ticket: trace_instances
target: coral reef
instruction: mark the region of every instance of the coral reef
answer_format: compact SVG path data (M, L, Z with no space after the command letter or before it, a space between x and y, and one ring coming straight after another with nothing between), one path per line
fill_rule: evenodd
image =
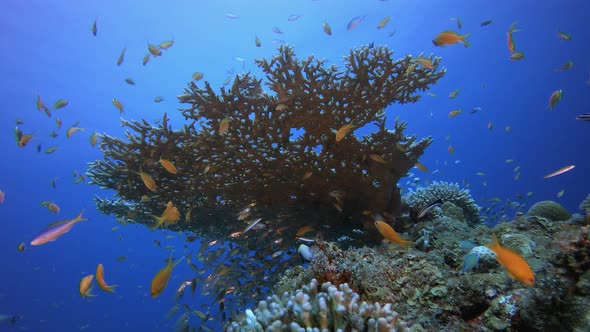
M571 218L571 214L562 206L558 203L551 201L547 200L536 203L530 207L527 213L528 216L533 216L542 217L548 219L552 221L566 221Z
M468 189L460 189L458 183L450 183L442 181L433 181L433 183L426 187L421 187L415 190L410 189L409 193L403 197L404 201L408 204L413 211L419 211L440 198L445 202L453 203L456 207L446 205L449 210L450 216L462 215L470 225L474 225L482 221L479 212L479 208L471 196ZM440 213L436 213L434 209L425 217L434 218L440 216ZM455 207L462 208L461 215Z
M590 214L590 194L588 194L584 200L580 203L579 208L580 209L586 212L586 214Z
M259 302L254 311L248 309L245 314L229 324L226 331L310 331L405 331L410 331L405 322L401 321L390 303L385 304L361 302L360 298L346 283L335 286L328 282L322 284L320 288L317 280L312 279L309 284L302 287L293 293L285 292L280 298L276 295L267 297L267 299Z
M229 206L236 208L255 202L261 205L288 204L302 201L319 203L351 216L364 210L398 213L402 201L396 184L415 163L432 141L430 137L422 139L404 134L406 123L395 121L393 131L385 128L385 108L392 103L414 103L421 97L416 92L424 91L444 75L445 69L439 70L440 58L430 57L435 68L416 67L411 56L393 61L391 50L380 46L366 46L352 50L344 60L344 69L324 65L324 61L311 56L303 60L296 59L292 46L280 46L278 55L269 60L255 60L266 76L265 85L271 92L264 91L262 82L248 73L236 77L231 87L216 93L207 81L202 88L192 81L178 100L189 106L180 110L188 122L179 130L172 130L165 113L157 127L145 121L122 121L122 126L127 127L126 140L104 135L100 146L105 159L92 162L87 172L93 184L116 191L117 197L128 204L109 207L111 200L102 200L98 206L102 212L126 218L130 204L141 204L142 213L133 217L136 222L151 223L150 215L161 215L163 203L171 200L183 214L195 207ZM368 125L376 126L377 130L363 137L356 137L352 131L342 136L348 129L360 128ZM136 171L150 175L158 186L156 191L149 191ZM178 170L178 174L169 173L158 162L161 157L172 162ZM172 226L183 229L192 227L186 223Z

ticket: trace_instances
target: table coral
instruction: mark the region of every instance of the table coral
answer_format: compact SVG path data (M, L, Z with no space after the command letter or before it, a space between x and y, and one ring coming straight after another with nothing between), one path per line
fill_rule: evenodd
M420 98L417 92L426 90L445 74L445 69L439 70L440 58L431 57L434 69L416 67L410 54L398 60L392 60L393 51L381 46L366 46L352 50L344 59L344 69L340 70L334 65L327 67L324 62L311 56L303 60L297 59L291 46L280 46L278 55L269 60L255 60L266 76L265 83L247 73L235 77L233 85L216 93L208 81L201 87L191 81L179 99L186 107L180 110L188 122L179 130L171 130L166 113L157 127L146 121L122 121L122 126L129 128L124 139L103 135L100 146L105 158L92 163L87 173L95 185L116 191L117 200L97 200L98 207L103 212L127 218L130 212L142 210L131 219L144 223L152 223L150 215L161 215L164 203L171 200L183 214L195 207L230 206L235 208L254 202L264 205L305 201L334 207L349 215L365 209L396 214L402 205L397 183L415 163L432 141L430 137L421 139L403 134L407 123L395 121L393 131L386 128L385 108L393 103L414 103ZM347 125L360 128L370 124L378 130L359 138L351 132L338 141L335 132ZM158 186L156 192L149 191L136 173L140 170L154 179ZM169 173L158 162L163 156L178 168L178 174ZM184 229L191 226L186 224L171 226ZM120 203L114 207L108 206L112 203ZM132 209L133 203L141 207Z

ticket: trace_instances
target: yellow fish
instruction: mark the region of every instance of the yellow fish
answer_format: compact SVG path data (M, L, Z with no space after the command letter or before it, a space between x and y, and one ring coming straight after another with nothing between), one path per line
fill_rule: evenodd
M451 118L452 118L460 114L461 112L462 114L462 109L455 109L457 110L452 110L454 111L449 112L448 116Z
M166 159L163 159L161 157L159 161L162 166L163 167L169 172L173 174L177 174L177 169L173 163Z
M117 99L115 98L112 99L112 104L121 112L119 113L123 113L124 112L122 103Z
M160 217L155 216L151 215L156 221L156 225L155 225L150 229L155 229L159 227L165 223L173 223L180 219L180 213L178 209L173 205L172 201L169 201L165 210Z
M349 123L344 125L336 132L336 136L335 138L336 142L338 142L344 138L352 129L356 127L352 122Z
M102 290L109 292L114 293L114 288L118 286L116 285L107 285L104 279L104 269L102 264L98 264L96 274L96 279L99 286Z
M92 282L95 276L91 274L86 276L81 279L79 286L79 290L80 294L83 298L86 297L91 297L95 296L95 295L91 293L92 287Z
M141 178L144 184L147 188L153 192L156 192L157 190L157 186L155 182L151 176L141 170L141 167L139 172L132 171L137 174L141 177Z
M414 243L414 242L406 240L400 237L398 233L388 224L382 221L375 221L375 226L379 233L385 238L392 242L396 243L400 245L404 248L407 248L410 244Z
M150 289L152 298L156 298L163 292L166 287L171 275L172 269L182 261L186 257L183 257L173 264L172 256L172 252L166 266L157 273L152 280L151 287Z
M492 232L492 239L490 243L485 246L496 253L496 259L507 271L510 278L518 280L529 286L534 284L535 280L533 272L525 260L517 253L507 248L500 245L495 235Z

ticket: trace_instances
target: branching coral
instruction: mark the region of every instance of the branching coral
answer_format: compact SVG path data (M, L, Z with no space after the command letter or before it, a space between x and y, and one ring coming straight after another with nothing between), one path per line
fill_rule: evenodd
M161 215L163 203L171 200L183 213L196 206L241 206L253 202L264 204L287 203L298 201L314 202L351 212L363 209L396 213L401 205L397 183L415 163L432 141L429 137L420 140L404 134L406 123L395 121L394 130L385 129L385 109L389 104L416 102L419 98L416 92L425 90L445 74L445 69L438 70L440 58L433 58L434 69L416 67L410 55L394 62L391 50L384 47L362 47L351 51L344 61L344 70L340 72L336 66L326 67L323 61L311 56L300 62L290 46L280 46L278 55L269 60L256 60L266 77L266 85L272 92L263 92L261 81L247 74L236 76L231 89L222 88L218 95L207 81L202 89L193 81L178 99L189 107L180 110L188 122L182 130L171 130L165 114L157 128L146 121L121 121L133 132L126 132L127 141L104 134L101 144L105 159L93 162L88 171L92 183L114 190L121 199L142 204L143 215ZM361 138L350 133L337 142L334 132L348 124L357 127L374 124L379 130ZM157 192L150 192L135 173L140 170L149 174L158 185ZM162 156L174 163L180 174L170 174L157 163ZM113 211L103 203L98 206L105 212ZM141 200L143 195L149 195L149 200ZM137 217L139 222L151 222ZM294 132L302 133L296 138Z
M350 331L409 331L408 325L399 319L391 304L369 303L360 300L359 296L346 283L335 286L328 282L320 286L314 278L310 283L292 293L286 292L281 297L274 295L259 303L254 311L248 309L245 315L228 326L227 331Z

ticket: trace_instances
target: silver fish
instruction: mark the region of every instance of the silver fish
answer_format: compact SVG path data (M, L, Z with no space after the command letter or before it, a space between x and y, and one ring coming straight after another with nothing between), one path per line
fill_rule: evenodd
M263 219L261 218L259 218L255 220L250 223L242 232L243 233L245 233L251 229Z
M430 212L432 209L438 206L443 204L443 203L442 199L439 199L434 202L431 203L422 209L419 213L417 217L417 219L420 219Z
M583 113L585 114L581 114L577 116L576 117L577 120L586 121L590 121L590 113Z

